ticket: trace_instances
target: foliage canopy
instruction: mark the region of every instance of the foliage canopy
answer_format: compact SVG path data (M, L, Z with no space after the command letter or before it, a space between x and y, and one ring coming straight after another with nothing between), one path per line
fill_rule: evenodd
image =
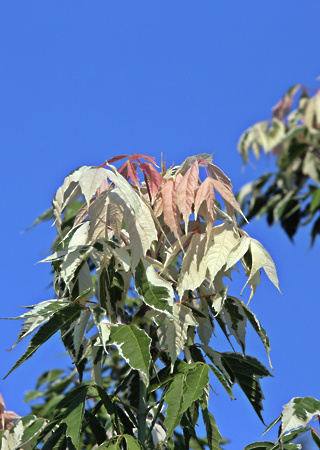
M134 154L113 157L99 167L83 166L68 175L54 197L53 208L44 214L39 221L54 217L58 233L50 255L42 261L51 264L54 275L53 282L56 298L27 307L27 312L15 318L24 320L17 343L34 333L26 350L7 375L29 358L57 331L74 364L74 370L67 374L57 369L41 375L35 391L28 392L27 400L45 400L32 406L32 415L18 419L5 411L2 398L0 403L2 422L2 449L34 448L51 449L111 448L115 449L163 448L219 450L224 443L214 418L208 407L210 388L220 383L232 399L232 386L237 383L262 421L263 395L259 379L272 375L268 369L254 357L246 354L246 328L248 322L260 338L269 357L270 345L266 332L247 304L230 294L225 279L231 280L232 270L242 270L250 287L249 301L260 283L261 268L279 290L276 268L270 255L260 242L250 236L237 225L236 213L242 214L239 204L234 196L230 180L212 161L212 155L202 154L189 157L180 165L167 169L164 162L159 170L151 156ZM248 445L245 449L299 449L292 441L309 429L306 425L312 417L320 412L320 402L309 397L291 399L281 415L271 426L280 421L280 434L277 443L267 441ZM214 327L219 327L230 344L230 351L224 353L215 347ZM206 428L206 436L202 439L195 432L200 413ZM118 169L113 165L124 159L124 163Z

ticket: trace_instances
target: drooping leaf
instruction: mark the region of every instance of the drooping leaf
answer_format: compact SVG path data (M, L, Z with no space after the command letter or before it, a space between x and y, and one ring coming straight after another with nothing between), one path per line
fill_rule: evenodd
M226 352L221 354L221 361L225 368L228 372L233 382L236 382L240 387L249 400L257 414L264 424L261 413L263 409L262 402L264 398L259 381L261 377L272 376L265 366L260 363L257 359L250 356L247 356L237 353Z
M180 222L178 218L178 210L176 202L175 183L173 179L169 179L164 185L161 190L163 208L164 222L170 229L173 233L176 238L178 238L180 234Z
M161 175L155 167L151 164L147 162L145 162L140 165L140 169L144 172L146 177L146 181L148 185L152 199L154 199L159 190L161 184L163 179Z
M177 374L174 378L168 390L165 395L165 401L167 405L166 414L164 424L167 430L166 438L170 437L172 433L179 424L180 422L180 414L183 397L184 384L185 374Z
M150 355L150 348L151 340L144 330L140 329L135 324L127 325L118 324L116 325L111 325L111 329L110 338L108 344L112 344L116 346L119 352L131 367L139 371L145 384L148 385L149 381L149 369L151 356Z
M182 216L185 223L185 229L187 233L189 219L194 201L195 191L198 186L199 172L198 162L196 160L192 165L187 171L176 188L176 204Z
M239 241L239 237L235 232L232 224L228 223L222 224L213 228L208 239L207 248L205 256L206 262L210 275L212 282L221 268L227 263L230 252L238 245Z
M182 261L181 272L178 280L177 289L180 298L181 300L185 290L194 290L200 286L205 279L207 270L206 261L204 257L207 237L205 233L195 233L192 237Z
M89 170L84 171L81 175L79 179L79 183L81 190L81 192L85 199L88 207L89 207L91 199L103 182L107 181L108 176L108 172L106 169L102 168L90 167Z
M246 284L251 282L253 277L260 268L263 268L271 282L277 287L280 292L279 283L276 269L273 261L270 255L260 242L252 238L250 240L250 247L252 259L252 264L250 274Z
M194 202L194 211L195 217L197 217L200 209L201 205L205 202L206 209L209 215L208 219L213 223L216 215L214 207L215 203L215 195L211 178L207 177L200 185L197 190Z
M220 444L223 440L215 421L213 415L209 412L207 408L205 407L206 408L202 408L202 413L203 419L206 429L209 448L211 450L222 450L220 446Z
M162 347L167 347L171 360L171 366L173 366L180 353L184 346L187 339L188 326L197 326L197 322L194 317L191 310L182 304L180 303L174 303L174 312L173 317L164 316L164 315L156 317L156 321L160 324L158 331L157 330L159 341Z
M71 440L76 449L78 448L80 443L80 433L84 414L86 397L89 386L79 386L76 391L74 391L73 395L73 399L70 403L65 413L64 413L62 421L67 425L66 436L71 438Z
M71 304L73 305L68 306L54 314L38 331L32 338L25 353L18 360L10 370L4 378L6 378L10 373L21 365L25 361L33 355L36 351L42 345L52 336L64 325L74 320L82 311L82 307L76 304Z

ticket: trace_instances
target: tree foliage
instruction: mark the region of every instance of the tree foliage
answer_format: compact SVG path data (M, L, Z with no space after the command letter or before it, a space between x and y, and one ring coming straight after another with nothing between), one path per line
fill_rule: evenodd
M269 225L278 221L291 240L300 227L311 223L311 244L313 244L316 237L320 232L320 154L319 150L320 140L320 91L315 92L301 85L294 85L288 90L280 101L274 107L272 113L272 119L256 123L244 132L240 139L238 147L244 162L248 161L250 148L257 159L263 150L267 155L271 154L276 157L277 171L273 173L266 173L256 180L245 185L238 194L238 200L248 219L265 215Z
M231 289L225 282L225 278L231 279L232 270L242 270L250 288L249 301L260 283L261 268L279 290L276 268L270 255L260 242L250 236L237 225L236 213L243 214L234 196L230 180L212 161L212 155L202 154L187 158L181 165L167 169L164 162L159 170L151 156L134 154L113 157L99 167L89 166L81 167L68 175L54 197L52 209L44 214L40 221L53 217L59 234L52 247L52 254L42 261L52 265L55 298L27 307L27 311L16 318L24 321L17 343L34 333L26 350L7 375L17 368L57 331L75 367L71 372L49 371L40 377L35 390L27 394L27 401L36 401L32 407L32 415L18 419L8 415L1 400L2 433L1 449L58 449L105 448L116 449L163 448L220 450L224 442L209 406L210 387L220 384L232 399L232 386L237 383L262 421L263 397L260 379L271 375L270 371L254 357L246 354L246 328L248 322L260 338L269 357L270 343L266 332L248 305L228 293ZM309 430L307 424L313 416L319 414L320 403L312 398L296 398L286 405L282 414L271 426L280 422L279 441L250 444L246 449L294 449L300 447L291 443L297 436ZM229 353L216 348L214 331L217 326L222 330L230 344ZM197 435L196 426L201 416L207 435L202 438ZM113 164L123 159L127 160L117 169ZM314 429L314 440L319 439Z

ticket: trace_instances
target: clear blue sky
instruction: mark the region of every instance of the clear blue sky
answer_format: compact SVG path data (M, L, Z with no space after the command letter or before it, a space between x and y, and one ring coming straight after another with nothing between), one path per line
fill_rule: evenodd
M154 156L159 160L162 151L170 162L180 163L188 155L204 152L215 152L214 161L232 179L235 189L272 166L272 162L261 161L255 170L249 167L243 173L236 147L239 136L252 123L269 117L271 108L290 85L298 82L317 88L316 78L320 73L318 53L320 41L320 3L285 0L279 2L194 0L154 1L149 0L15 1L3 0L0 4L0 145L3 171L1 176L3 208L1 256L1 316L14 316L22 312L18 305L30 305L51 297L49 265L35 265L49 247L54 235L54 229L45 224L25 234L19 234L44 210L50 206L52 197L65 176L73 169L84 164L95 165L116 154L140 152ZM263 221L252 221L246 230L267 247L277 264L283 297L264 276L251 305L270 337L275 378L266 379L262 384L266 396L264 417L267 424L280 414L282 406L294 396L313 396L320 399L318 375L319 301L318 285L319 243L309 253L307 231L300 232L293 246L279 228L268 229ZM231 402L225 393L218 390L219 395L211 394L211 409L223 435L232 441L225 449L239 450L249 443L259 439L264 428L245 397L236 389L237 401ZM9 409L24 415L29 410L22 402L25 390L34 388L36 378L43 370L68 364L68 360L56 356L63 351L58 340L54 339L7 379L0 382L0 388ZM0 336L1 377L7 372L25 349L25 343L8 352L20 329L20 322L1 321ZM258 339L251 335L247 351L268 363ZM229 291L234 295L239 295L238 284Z

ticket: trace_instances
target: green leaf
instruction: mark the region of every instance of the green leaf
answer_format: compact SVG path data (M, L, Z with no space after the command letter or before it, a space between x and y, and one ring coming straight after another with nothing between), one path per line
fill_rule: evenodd
M320 205L320 189L317 189L313 191L312 199L310 207L310 212L313 213L318 209L319 209Z
M181 413L185 412L194 401L199 399L202 396L203 390L209 383L209 366L205 364L201 364L193 370L189 370L186 376L185 381L185 385L183 393L183 401L181 407Z
M66 432L66 436L70 437L74 446L78 448L80 444L80 433L84 412L87 393L89 386L81 386L75 391L73 391L73 399L69 405L64 415L62 420L67 426Z
M174 293L171 284L160 278L160 277L154 270L151 264L145 266L141 259L135 270L135 286L139 295L144 302L151 307L159 311L165 311L171 314L173 313L173 301Z
M134 450L140 450L141 448L141 447L133 437L129 435L125 434L122 436L125 438L127 445L127 449Z
M38 349L42 345L60 329L65 325L69 323L75 319L80 313L83 309L82 307L76 304L73 304L59 311L50 318L48 322L44 324L32 338L25 353L19 359L12 368L6 375L4 379L14 370L19 367L22 363L32 356Z
M222 437L216 424L215 420L213 416L208 410L206 407L202 409L202 414L206 429L209 448L211 450L222 450L219 444L223 441Z
M229 382L228 381L222 373L212 365L210 363L209 366L210 368L214 374L218 379L227 392L231 399L234 399L232 389Z
M313 430L311 430L311 435L314 442L320 450L320 438L319 434L315 433L317 432Z
M36 437L37 437L39 433L40 433L46 422L45 419L39 418L38 419L34 416L28 416L34 418L24 429L19 446L25 445L26 444Z
M110 338L108 344L112 344L116 346L119 352L131 367L139 371L147 386L149 383L149 369L151 357L150 350L151 338L147 335L145 331L132 324L128 325L116 324L118 325L111 325L111 329Z
M274 448L274 443L269 441L260 441L262 442L258 442L250 444L243 449L245 450L272 450L270 449Z
M226 352L221 354L221 360L231 377L232 381L237 382L249 400L260 419L264 423L261 412L263 410L262 401L264 399L259 380L261 377L272 376L265 366L260 363L257 359L250 356L247 356L237 353Z
M182 413L181 414L181 410L183 399L184 382L185 376L182 372L181 374L176 374L165 396L165 401L167 405L166 413L166 417L164 423L167 430L166 439L169 438L177 426L179 425Z

